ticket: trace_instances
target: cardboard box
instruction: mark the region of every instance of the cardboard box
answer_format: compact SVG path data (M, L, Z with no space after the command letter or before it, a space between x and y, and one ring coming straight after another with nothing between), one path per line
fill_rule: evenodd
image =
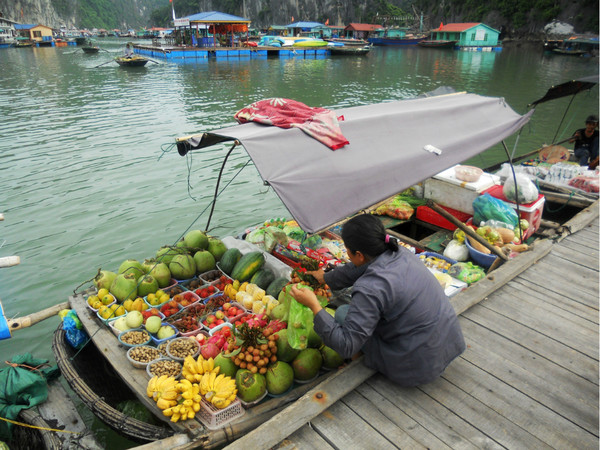
M498 176L484 172L477 182L464 182L455 177L454 166L446 170L423 182L424 197L432 200L439 204L470 215L474 213L472 202L485 190L501 182Z
M524 235L523 240L527 239L535 233L539 229L541 222L543 210L545 202L545 197L541 194L539 194L538 199L534 202L527 204L523 204L519 205L520 219L524 219L528 221L530 225ZM493 197L504 201L516 211L517 209L517 205L506 198L503 193L503 186L494 186L483 192L487 193Z

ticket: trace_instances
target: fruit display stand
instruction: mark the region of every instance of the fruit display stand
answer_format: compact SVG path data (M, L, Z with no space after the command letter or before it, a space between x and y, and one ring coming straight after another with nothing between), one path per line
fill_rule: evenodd
M292 268L268 253L264 252L265 261L264 267L269 269L278 277L286 277L290 278ZM255 245L243 240L242 240L229 236L222 240L225 245L229 248L238 248L242 254L246 254L246 253L255 251L258 249Z

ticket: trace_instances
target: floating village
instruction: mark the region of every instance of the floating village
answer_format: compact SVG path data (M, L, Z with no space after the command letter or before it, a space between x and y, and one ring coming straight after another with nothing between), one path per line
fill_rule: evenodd
M588 151L583 157L574 135L515 158L507 152L507 162L480 169L464 162L521 131L540 104L571 98L598 88L598 74L553 85L541 99L530 99L529 112L519 115L501 98L452 91L436 92L413 99L328 110L285 99L257 101L236 113L237 125L175 138L175 146L181 158L214 146L243 147L263 179L290 212L288 217L257 217L236 235L216 236L202 229L191 229L174 245L161 247L144 259L118 260L75 289L62 303L22 318L1 318L0 338L9 339L13 333L58 314L62 321L50 339L57 366L45 368L36 359L16 359L3 371L2 418L11 423L4 448L101 448L60 383L59 377L94 416L141 449L244 448L599 448L598 340L599 207L598 116L586 120ZM98 53L106 36L122 38L130 53L114 59L123 67L144 66L152 57L170 62L227 58L311 58L340 55L365 56L377 46L417 46L424 50L501 52L500 32L483 23L447 23L427 32L359 23L340 26L302 21L255 31L248 19L214 11L174 19L174 27L142 30L56 30L40 24L20 24L0 17L0 47L80 46L86 53ZM346 320L335 315L344 308L353 317L353 286L334 289L316 275L362 266L362 256L343 239L345 225L360 215L372 215L383 225L385 240L411 261L458 315L467 346L436 380L416 387L396 385L371 364L380 354L344 355L322 323L340 331ZM379 340L412 339L428 326L390 337L382 331L421 301L414 297L388 311L376 286L372 288L380 311L370 331ZM546 50L562 56L598 57L598 37L574 36L546 44ZM298 301L297 288L310 290L320 304L318 313ZM0 269L20 264L18 256L0 257ZM435 137L425 124L436 123Z

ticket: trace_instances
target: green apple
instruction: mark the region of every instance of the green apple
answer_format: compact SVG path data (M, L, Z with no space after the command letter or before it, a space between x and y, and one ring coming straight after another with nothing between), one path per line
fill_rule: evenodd
M161 319L160 317L156 316L151 316L146 320L146 324L145 327L148 332L153 334L157 333L160 329L162 324Z

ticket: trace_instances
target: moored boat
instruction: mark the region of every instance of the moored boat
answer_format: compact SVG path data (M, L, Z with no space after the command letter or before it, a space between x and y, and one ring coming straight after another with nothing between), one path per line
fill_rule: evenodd
M394 46L415 45L427 38L426 35L419 34L415 35L407 32L403 29L395 28L383 28L375 30L373 35L368 38L368 42L377 46Z
M356 46L346 46L345 44L340 46L335 45L333 46L328 46L328 51L329 49L331 55L355 55L353 56L367 55L371 51L372 45Z
M130 57L121 56L114 59L120 66L125 67L142 67L146 65L149 59L142 57L138 55L134 55Z
M82 49L84 53L89 54L95 54L99 52L100 48L97 46L83 46Z
M418 41L418 45L422 47L431 48L454 48L456 44L459 41L453 40L423 40L419 42Z

